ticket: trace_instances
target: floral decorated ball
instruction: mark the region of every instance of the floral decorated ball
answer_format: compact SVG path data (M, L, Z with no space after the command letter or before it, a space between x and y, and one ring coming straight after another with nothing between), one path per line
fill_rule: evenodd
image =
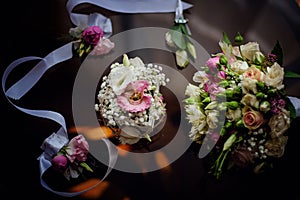
M115 132L115 136L123 144L136 144L140 139L144 138L151 141L150 135L152 130L160 123L166 114L166 104L164 101L163 95L160 91L161 86L165 86L169 80L162 71L162 67L151 63L149 64L144 64L140 57L130 58L124 53L123 63L115 63L111 65L110 73L102 78L102 81L98 95L98 102L95 106L96 111L100 113L100 116L104 119L106 126L110 127L114 130L119 130Z

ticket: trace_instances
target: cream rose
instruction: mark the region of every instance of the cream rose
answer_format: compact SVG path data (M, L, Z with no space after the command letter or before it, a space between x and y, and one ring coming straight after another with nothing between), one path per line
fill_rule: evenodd
M265 81L266 85L274 87L278 89L279 90L283 88L284 87L283 83L284 75L284 70L279 64L275 62L272 66L267 68L266 78Z
M250 106L255 108L259 108L259 102L256 97L255 95L249 93L245 95L244 95L241 101L242 104Z
M252 65L253 66L251 66L243 73L243 77L251 78L256 80L259 81L264 82L265 78L265 74L257 68L256 67Z
M277 137L282 136L285 131L290 127L290 114L288 110L283 109L281 113L276 115L272 116L268 124L271 129L270 136L273 138Z
M243 74L249 67L246 61L236 60L235 62L231 63L231 69L237 73L239 74Z
M246 57L248 60L252 60L254 56L255 53L259 51L260 51L259 46L260 45L256 42L248 42L247 44L243 45L241 45L241 48L242 56Z
M234 121L240 118L241 118L242 114L241 110L242 109L238 108L234 110L230 109L228 109L226 113L226 118L230 121Z
M248 129L253 130L254 130L260 127L264 122L264 118L261 112L253 110L249 106L245 106L242 113L243 115L243 120L244 124Z
M243 78L241 82L242 92L245 93L249 93L251 90L253 93L257 93L257 87L256 85L257 81L256 79L248 78Z
M267 149L266 154L269 156L275 157L279 157L283 156L285 149L285 147L287 143L288 137L286 136L281 136L268 140L265 144L265 148Z

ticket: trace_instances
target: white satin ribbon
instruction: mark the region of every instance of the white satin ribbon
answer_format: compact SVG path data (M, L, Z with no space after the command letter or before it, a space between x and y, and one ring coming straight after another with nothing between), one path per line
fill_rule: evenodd
M55 154L69 141L67 128L64 117L59 113L48 110L33 110L20 107L14 104L10 99L18 100L24 96L40 79L49 69L59 63L67 60L73 57L73 52L72 50L73 42L71 42L53 51L43 58L31 56L20 58L12 62L3 73L2 80L2 89L8 101L15 107L21 111L30 115L49 119L54 121L61 125L61 128L55 133L49 136L43 143L41 147L44 151L38 158L40 165L40 181L42 186L48 190L59 195L67 197L76 196L94 188L106 178L111 171L117 160L117 149L111 142L106 139L102 139L102 140L108 149L109 159L108 168L105 175L98 183L91 187L81 191L75 192L62 192L51 189L43 179L43 175L48 168L51 167L51 157ZM72 15L72 20L75 25L84 24L91 26L95 25L99 26L103 29L105 37L109 37L112 32L111 23L109 19L100 14L94 13L89 15L77 14ZM35 60L40 60L26 75L9 88L6 91L6 81L12 71L16 68L22 66L23 63Z
M296 116L299 117L300 115L300 99L296 97L294 97L288 96L288 97L293 105L296 111Z
M69 0L67 3L67 8L69 12L76 6L83 3L87 3L95 5L115 12L126 13L158 13L175 12L177 0ZM184 2L182 2L182 7L184 10L190 8L194 5Z
M38 159L40 162L40 181L42 186L48 190L52 192L61 196L68 197L73 197L81 194L90 190L94 188L98 185L104 180L105 180L113 168L117 160L117 150L108 139L102 139L108 149L109 155L109 159L108 168L105 174L99 182L92 186L86 189L76 192L63 192L54 190L50 187L48 185L43 179L43 175L46 171L47 169L51 167L51 160L52 156L56 154L63 146L67 144L69 140L68 141L67 135L63 128L60 128L57 133L54 133L47 138L43 143L41 147L44 151L40 156Z

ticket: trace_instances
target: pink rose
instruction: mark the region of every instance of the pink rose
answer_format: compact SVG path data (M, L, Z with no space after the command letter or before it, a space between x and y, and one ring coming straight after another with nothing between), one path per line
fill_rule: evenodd
M102 38L104 34L102 29L100 27L96 26L91 26L89 27L88 27L83 31L82 36L83 40L89 44L91 45L95 45L99 42L100 38Z
M53 167L53 169L58 171L62 172L67 168L68 164L68 159L63 155L58 155L54 157L51 161L51 163Z
M260 70L254 66L252 66L248 68L243 74L243 75L245 78L249 78L254 79L258 81L264 82L265 78L265 74Z
M86 161L88 152L89 150L89 146L87 142L83 136L81 135L77 135L76 137L72 138L67 147L66 146L66 150L67 154L66 155L72 164L75 160L81 162L82 162Z
M243 120L244 124L248 129L253 130L254 130L260 127L264 122L264 118L262 114L258 111L252 110L250 107L246 106L243 110Z

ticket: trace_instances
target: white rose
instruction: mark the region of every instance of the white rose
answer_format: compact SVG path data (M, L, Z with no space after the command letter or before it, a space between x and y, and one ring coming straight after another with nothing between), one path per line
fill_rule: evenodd
M275 62L272 66L267 68L266 78L265 81L266 85L274 87L278 89L279 90L283 88L284 87L283 83L284 75L284 70L279 64Z
M237 60L231 64L231 69L237 73L240 74L244 73L249 67L246 61Z
M288 129L289 128L291 123L290 118L290 112L284 109L283 109L282 113L272 116L268 124L271 129L270 136L271 134L271 138L279 137L283 135Z
M265 153L269 156L275 157L279 157L283 156L285 151L285 147L287 143L288 139L288 136L279 136L281 137L272 138L266 142L265 147L268 151Z
M250 106L255 108L259 108L259 102L256 97L255 95L249 93L245 95L244 95L241 101L242 104Z
M253 93L257 93L257 87L256 85L257 81L256 79L248 78L243 78L241 82L242 89L243 93L249 93L251 90Z
M252 60L254 56L255 53L259 51L260 51L259 46L260 45L256 42L249 42L244 45L241 45L241 49L242 55L248 59L248 60Z
M234 110L230 109L228 109L226 113L226 118L230 121L234 121L242 117L242 113L240 108L238 108Z

